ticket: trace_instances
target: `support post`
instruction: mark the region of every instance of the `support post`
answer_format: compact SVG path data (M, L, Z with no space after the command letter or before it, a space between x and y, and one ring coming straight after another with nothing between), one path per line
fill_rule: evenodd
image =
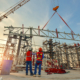
M19 36L19 40L17 52L16 59L17 57L17 64L18 62L18 57L20 49L21 42L22 36ZM22 35L22 32L21 33Z
M30 47L32 47L32 27L30 27Z

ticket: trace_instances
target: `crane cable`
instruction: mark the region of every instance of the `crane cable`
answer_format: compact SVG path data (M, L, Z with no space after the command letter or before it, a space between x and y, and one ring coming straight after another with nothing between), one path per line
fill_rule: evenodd
M67 26L71 31L73 35L73 32L75 34L72 30L64 20L58 13L57 11L57 13L58 15Z
M57 6L59 6L59 1L57 0L55 1L55 0L50 1L53 3L54 7L57 5ZM56 2L56 1L58 1ZM57 4L56 3L57 3Z
M55 11L51 17L48 21L44 26L42 29L44 29L44 28L49 22L56 12L57 12L58 15L67 26L71 31L72 34L75 34L65 21L58 13L56 9ZM58 4L59 7L59 4L58 0L57 0Z
M53 3L52 5L53 1L54 0L51 0L51 4L53 8Z
M57 0L58 5L59 7L59 1Z
M54 8L55 6L55 0L53 0Z
M71 31L72 35L74 33L75 34L65 21L58 13L56 10L48 21L44 26L42 29L44 29L44 28L49 22L56 12L57 12L58 15L67 26Z
M56 12L56 10L51 17L47 22L42 29L44 29L44 28L49 22Z
M44 29L44 27L47 25L56 12L56 11L53 14L50 19L47 22L42 29ZM55 0L53 0L53 2L55 7ZM59 6L59 3L58 0L57 1L58 2L58 6ZM52 0L51 1L52 2ZM58 10L56 9L56 10Z

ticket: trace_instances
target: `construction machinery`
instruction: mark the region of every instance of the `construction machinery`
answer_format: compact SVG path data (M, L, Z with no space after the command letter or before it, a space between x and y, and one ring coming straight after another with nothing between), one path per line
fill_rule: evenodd
M0 17L0 23L4 18L8 18L8 15L12 14L10 13L14 13L14 11L15 11L25 4L31 0L22 0L20 1L5 11L7 12L1 16Z

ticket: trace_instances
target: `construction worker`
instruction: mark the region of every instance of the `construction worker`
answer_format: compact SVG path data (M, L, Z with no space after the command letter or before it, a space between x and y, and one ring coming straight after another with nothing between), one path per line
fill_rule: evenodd
M36 72L37 66L38 64L39 66L39 70L38 75L40 78L41 74L41 70L42 60L44 57L44 55L42 51L42 48L39 48L39 52L36 53L36 57L37 57L35 66L34 75L32 76L36 77L36 74L37 70Z
M30 49L26 52L26 75L28 75L28 64L30 68L30 75L33 75L32 68L32 48L28 48Z

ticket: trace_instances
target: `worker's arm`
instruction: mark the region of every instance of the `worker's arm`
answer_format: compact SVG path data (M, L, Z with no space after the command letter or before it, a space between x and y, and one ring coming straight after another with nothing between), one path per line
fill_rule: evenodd
M43 60L44 57L44 52L42 58Z
M36 55L37 54L32 52L32 55Z

